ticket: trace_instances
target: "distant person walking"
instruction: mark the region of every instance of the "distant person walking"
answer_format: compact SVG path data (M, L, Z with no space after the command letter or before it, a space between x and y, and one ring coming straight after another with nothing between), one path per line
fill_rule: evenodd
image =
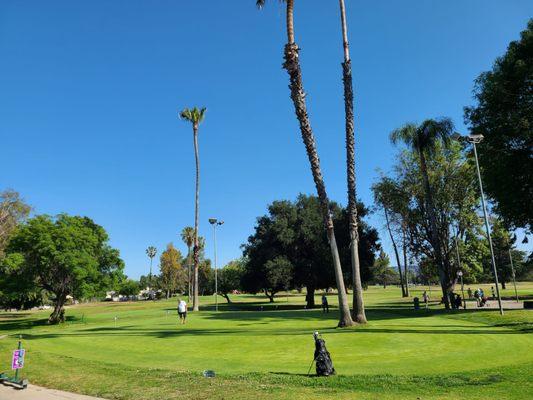
M325 294L323 294L322 297L322 305L323 313L329 313L329 306L327 298Z
M469 287L467 291L468 296L469 300L472 300L473 296L473 293L471 288Z
M492 286L491 289L492 299L495 299L496 297L494 286Z
M424 291L423 294L423 300L425 305L426 311L428 308L428 304L430 299L429 298L429 294L428 296L427 291Z
M187 303L183 300L180 299L178 303L178 313L181 324L185 324L186 323L187 311Z

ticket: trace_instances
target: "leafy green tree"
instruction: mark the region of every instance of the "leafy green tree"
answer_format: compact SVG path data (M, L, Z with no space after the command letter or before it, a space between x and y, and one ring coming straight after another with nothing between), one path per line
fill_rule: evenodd
M390 265L390 260L386 253L382 250L379 255L375 261L373 268L376 281L382 284L384 288L391 284L398 282L399 278L398 274Z
M495 200L496 210L508 224L532 230L533 226L533 172L533 92L532 88L533 74L533 19L530 19L526 30L521 33L520 40L511 42L505 54L497 59L491 71L482 73L475 82L474 94L477 105L465 108L465 118L473 134L482 134L485 138L478 148L480 166L482 170L484 189L491 198Z
M254 233L243 247L246 260L246 269L243 279L243 289L252 292L264 291L258 283L264 281L264 266L268 261L280 256L287 258L294 267L293 287L306 287L306 300L308 308L314 308L314 290L328 288L335 285L335 277L332 269L324 268L331 260L330 246L324 232L320 201L316 196L299 195L295 203L287 200L275 201L268 206L268 214L258 218ZM371 267L374 261L374 253L379 248L377 231L370 227L362 219L358 225L362 279L364 283L371 279ZM332 202L330 206L337 231L339 254L344 265L348 265L350 260L350 242L347 211ZM369 212L362 204L358 202L358 213L361 219ZM343 271L350 278L351 269Z
M189 299L191 295L191 288L192 284L191 279L191 249L194 244L194 239L195 235L193 227L188 226L182 229L181 236L182 241L186 244L188 250L186 263L187 267L187 292Z
M424 203L423 207L429 223L427 229L429 242L433 250L433 257L438 268L440 281L446 308L450 308L449 296L453 290L454 281L449 260L442 247L442 232L439 228L434 191L431 184L430 177L431 172L428 168L428 159L435 158L436 153L438 148L446 148L449 144L451 135L454 133L454 126L452 122L449 118L436 119L427 119L419 125L411 123L406 124L400 128L393 131L390 136L392 142L395 144L402 142L418 156L419 166L423 184L425 205Z
M119 294L126 296L133 296L138 295L140 291L140 287L139 282L136 281L131 279L126 279L120 284L119 291L118 289Z
M336 241L333 219L330 212L329 201L322 173L314 135L307 111L301 69L299 61L299 46L295 43L294 26L294 0L286 0L286 21L287 41L284 52L284 68L288 73L290 82L289 87L295 111L300 127L301 136L305 147L321 207L322 216L330 247L339 301L340 316L338 326L342 327L354 325L351 315L345 287L340 258ZM265 5L265 0L257 0L256 4L261 8Z
M513 277L513 267L515 270L515 274L520 275L524 266L525 253L513 247L516 240L505 227L502 221L498 219L493 219L492 224L491 234L498 276L502 289L506 289L506 283L512 281ZM513 260L513 266L511 266L511 256ZM486 260L490 263L490 259Z
M378 206L382 208L384 213L386 228L389 234L397 264L402 294L402 297L409 297L409 290L407 282L407 247L405 229L407 222L405 219L408 214L406 208L409 203L408 195L404 192L397 182L389 177L382 176L379 181L372 186L375 202ZM405 274L402 270L402 266L397 242L401 242L404 254L404 266Z
M124 264L119 256L119 252L109 246L107 232L87 217L71 216L62 214L54 218L44 215L36 216L20 227L11 239L6 251L11 263L7 266L3 263L4 273L15 278L24 278L24 285L46 291L53 296L54 308L49 320L53 325L64 320L64 305L69 294L75 298L90 298L102 293L117 276L122 275Z
M218 271L218 293L226 299L228 303L232 303L231 302L229 295L232 291L240 289L241 285L241 280L244 273L244 260L234 260L229 262L226 266Z
M199 284L198 288L200 295L204 296L205 295L210 295L214 293L214 270L211 266L211 260L207 259L201 259L199 266Z
M0 260L3 258L4 250L8 243L11 236L14 232L18 225L25 221L28 217L31 210L31 207L27 205L16 191L8 189L0 193Z
M198 284L198 271L200 260L199 251L200 253L198 235L199 213L199 196L200 174L199 154L198 143L198 132L200 123L204 120L205 116L206 108L199 109L195 107L191 109L186 108L179 114L181 119L191 123L193 130L193 138L195 157L196 175L195 206L194 229L193 256L194 269L193 288L193 311L199 311Z
M173 292L180 290L184 290L186 286L186 274L181 264L182 257L180 251L174 247L173 243L169 243L166 249L162 253L160 257L160 278L162 289L166 292L166 297L169 298Z

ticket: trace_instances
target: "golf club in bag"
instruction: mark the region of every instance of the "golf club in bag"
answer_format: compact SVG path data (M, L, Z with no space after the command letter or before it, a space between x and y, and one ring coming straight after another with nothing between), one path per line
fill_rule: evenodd
M318 332L314 332L313 337L314 335L315 345L314 358L309 369L308 376L313 362L316 362L316 372L317 376L328 376L336 374L334 369L330 354L326 348L324 338L323 340Z

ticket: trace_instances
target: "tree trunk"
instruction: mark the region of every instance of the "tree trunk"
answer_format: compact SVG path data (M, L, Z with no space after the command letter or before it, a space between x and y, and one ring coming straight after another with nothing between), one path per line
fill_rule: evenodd
M422 150L418 149L425 189L427 209L430 225L430 234L433 250L434 248L435 260L439 273L439 278L443 295L444 304L446 309L449 309L451 304L450 297L452 286L449 276L449 270L447 269L443 259L442 248L438 234L438 226L436 220L435 211L426 163L425 156Z
M226 299L228 304L232 303L231 302L229 295L226 293L222 294L222 296Z
M307 286L306 291L306 307L307 309L311 309L315 307L315 288L312 286Z
M64 309L63 307L65 303L66 299L66 295L62 294L57 296L56 297L56 301L54 307L54 309L48 320L49 325L50 324L57 324L61 323L65 321L64 314Z
M409 284L408 267L407 246L405 229L402 228L402 245L404 264L405 287L405 297L409 297Z
M194 236L193 255L194 271L193 306L193 311L199 311L198 281L199 255L198 229L199 221L199 182L200 180L199 175L200 175L198 143L198 125L193 125L194 141L195 158L196 166L196 181L195 204Z
M188 289L188 302L190 302L191 292L191 286L192 288L191 279L191 248L192 247L188 246L187 265L187 269Z
M269 293L267 289L264 289L264 291L265 295L269 298L269 302L272 303L274 303L274 298L275 292L271 292Z
M294 105L297 118L299 122L302 139L305 145L320 203L332 255L334 269L337 286L339 301L340 318L338 326L340 327L349 326L354 324L350 314L338 251L335 238L333 222L329 208L329 203L322 175L314 137L307 113L300 65L299 64L298 46L294 42L294 37L292 24L293 18L293 0L287 0L287 32L289 41L285 47L285 61L283 66L288 72L290 79L290 84L291 98Z
M355 322L363 324L367 322L365 313L363 293L361 281L360 266L358 243L358 227L357 214L356 191L355 154L354 120L353 103L353 85L351 65L347 35L347 29L344 0L340 0L341 20L344 52L343 73L345 111L345 121L347 177L349 230L353 292L353 318Z
M407 294L405 289L403 276L401 263L400 260L399 254L396 242L392 233L392 230L390 226L390 222L387 209L384 205L384 210L387 228L392 243L395 256L397 263L401 286L402 293L402 297L408 297L408 294Z

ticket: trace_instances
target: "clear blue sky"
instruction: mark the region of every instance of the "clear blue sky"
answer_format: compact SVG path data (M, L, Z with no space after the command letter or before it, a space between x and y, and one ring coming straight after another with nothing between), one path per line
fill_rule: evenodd
M193 224L194 196L194 163L191 127L177 119L177 110L187 106L206 106L209 112L200 132L201 182L200 233L208 238L207 255L212 256L211 231L207 219L213 215L227 221L219 232L219 266L241 254L240 246L252 232L256 217L264 213L269 202L282 198L294 199L298 193L315 192L287 89L288 79L281 67L284 41L284 8L274 0L262 11L255 9L255 0L157 1L68 1L0 1L0 134L2 147L0 189L10 187L19 191L38 213L87 215L106 228L127 264L126 273L135 278L148 270L145 248L152 244L161 249L172 240L185 250L177 236L182 227ZM389 169L395 151L388 142L388 132L403 123L438 116L451 116L462 131L462 107L471 103L473 80L504 52L509 42L517 38L533 13L532 0L406 1L347 1L349 32L356 90L358 195L369 205L372 199L370 189L378 168ZM345 204L344 137L341 71L342 51L337 1L301 0L296 1L296 37L299 44L309 109L330 197ZM371 222L380 228L382 222L376 215Z

